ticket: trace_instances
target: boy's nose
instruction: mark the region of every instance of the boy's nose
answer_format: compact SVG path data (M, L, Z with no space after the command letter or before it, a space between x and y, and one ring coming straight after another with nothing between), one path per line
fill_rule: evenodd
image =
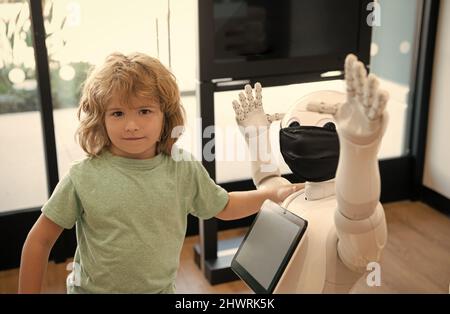
M130 131L129 132L133 131L137 131L139 128L139 127L135 121L133 120L128 120L125 127L126 131Z

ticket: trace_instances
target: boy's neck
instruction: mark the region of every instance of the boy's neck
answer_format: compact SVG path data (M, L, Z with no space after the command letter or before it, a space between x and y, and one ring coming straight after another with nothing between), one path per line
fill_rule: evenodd
M112 154L116 156L132 159L138 159L142 160L146 159L150 159L156 156L156 147L153 147L146 151L139 153L135 154L121 150L112 144L109 148L108 148L111 153Z

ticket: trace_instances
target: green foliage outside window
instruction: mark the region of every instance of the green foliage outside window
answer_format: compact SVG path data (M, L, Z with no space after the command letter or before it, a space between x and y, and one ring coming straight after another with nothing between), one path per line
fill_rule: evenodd
M0 114L38 110L40 105L39 95L37 89L35 66L33 57L33 64L27 64L24 62L14 62L16 53L31 53L33 48L29 9L27 3L23 3L15 16L8 18L0 17ZM81 84L85 80L86 74L91 65L86 62L80 62L64 64L54 58L56 49L64 49L66 42L64 38L64 30L66 23L66 17L55 27L50 31L47 30L46 41L58 42L56 48L48 47L48 56L50 72L53 106L55 109L62 108L77 107L80 95ZM63 65L71 67L75 72L73 78L69 80L65 80L61 79L59 72ZM44 22L47 26L55 22L53 12L53 3L50 3L50 8L44 16ZM11 81L10 72L15 69L24 77L19 84ZM0 7L7 5L12 4L0 4Z

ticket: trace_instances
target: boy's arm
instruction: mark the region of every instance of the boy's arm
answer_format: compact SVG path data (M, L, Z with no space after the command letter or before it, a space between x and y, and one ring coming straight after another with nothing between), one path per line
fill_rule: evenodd
M19 281L19 293L40 293L42 289L50 252L54 244L62 232L64 228L56 224L45 216L42 213L30 231L24 244L22 251Z
M223 210L214 217L224 220L233 220L249 216L258 212L265 200L269 199L277 203L280 203L291 194L303 188L305 184L297 184L293 185L286 185L278 187L239 192L232 192L228 193L229 197L229 201Z

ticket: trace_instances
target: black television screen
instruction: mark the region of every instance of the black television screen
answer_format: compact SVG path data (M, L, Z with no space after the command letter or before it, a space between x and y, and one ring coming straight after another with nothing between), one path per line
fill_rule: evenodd
M204 81L222 78L240 79L254 77L307 73L318 73L342 69L345 56L351 52L355 54L368 65L371 36L370 27L367 22L367 16L371 13L367 10L368 0L284 0L280 1L266 0L199 0L199 80Z

